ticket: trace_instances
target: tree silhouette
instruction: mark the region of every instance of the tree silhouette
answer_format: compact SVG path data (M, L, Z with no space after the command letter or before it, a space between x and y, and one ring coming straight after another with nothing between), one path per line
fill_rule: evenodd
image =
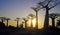
M28 18L31 19L31 28L33 28L33 24L32 21L35 17L35 15L31 14L30 15L29 13Z
M25 18L21 18L24 20L25 24L25 28L27 28L27 21L29 21Z
M8 21L11 19L9 18L4 19L7 21L7 28L8 26Z
M60 17L58 21L57 19L58 23L57 21L57 26L60 26Z
M16 20L17 22L17 29L18 27L18 26L20 18L16 18L15 22Z
M5 22L6 17L0 17L0 18L3 24L4 20Z
M52 27L55 27L55 20L59 15L60 14L52 13L50 14L49 15L49 16L52 20Z
M38 14L39 8L37 7L38 8L32 7L31 7L36 13L36 29L38 29Z
M49 15L48 17L49 13L49 9L50 10L55 7L59 4L60 4L60 1L57 2L57 0L46 0L42 2L40 2L39 1L38 6L40 9L45 8L46 10L45 20L44 24L44 28L47 29L49 24Z
M23 21L20 25L20 28L23 28L23 23L24 23Z

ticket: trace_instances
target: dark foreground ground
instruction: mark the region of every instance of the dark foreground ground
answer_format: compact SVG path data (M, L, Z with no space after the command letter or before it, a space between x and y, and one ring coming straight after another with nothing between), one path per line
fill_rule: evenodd
M24 29L23 27L18 28L11 26L5 26L4 23L0 22L0 35L60 35L60 29L56 27L50 27L47 29L42 29L38 30L29 28L28 29Z
M17 28L19 29L15 28L0 28L0 35L60 35L60 29L56 28L52 29L53 28L49 28L47 31L43 29L39 30L31 29L25 29Z

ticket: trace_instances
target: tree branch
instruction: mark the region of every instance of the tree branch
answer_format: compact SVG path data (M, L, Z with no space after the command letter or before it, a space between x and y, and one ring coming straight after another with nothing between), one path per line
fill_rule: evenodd
M43 3L47 1L42 1L44 2L37 3L40 5L44 8L45 7Z
M38 10L43 9L38 6L36 8L32 7L30 8L33 9L35 11L40 11Z
M51 9L60 4L60 2L58 2L58 3L48 9Z
M49 3L53 0L49 0L47 4L48 7Z
M37 11L36 9L38 8L31 7L31 9L34 9L32 10Z

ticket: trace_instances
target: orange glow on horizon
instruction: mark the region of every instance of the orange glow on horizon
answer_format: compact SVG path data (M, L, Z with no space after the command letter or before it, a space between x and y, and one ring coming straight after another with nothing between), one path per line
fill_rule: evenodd
M16 25L16 21L10 20L8 24L10 26L10 25L16 27L17 25ZM41 23L38 23L38 29L40 29L43 28L43 23L41 22ZM32 20L32 23L33 23L33 28L35 28L35 25L36 25L36 18L35 18ZM27 27L31 27L31 19L29 19L29 21L27 22ZM25 24L23 24L23 26L25 28ZM6 26L6 21L4 22ZM21 21L19 22L19 26L21 23L20 23ZM20 26L19 27L20 27Z

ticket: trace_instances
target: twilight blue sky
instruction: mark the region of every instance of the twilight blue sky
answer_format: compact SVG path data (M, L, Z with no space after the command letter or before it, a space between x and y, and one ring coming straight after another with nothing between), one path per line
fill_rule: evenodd
M8 17L13 19L17 17L23 18L21 17L25 17L30 13L36 14L35 13L30 7L35 7L39 1L43 1L41 0L0 0L0 17L5 17L3 16ZM40 10L39 13L39 20L41 23L43 19L44 21L45 10ZM59 13L60 13L60 5L57 6L52 9L51 9L49 13L56 13L54 12Z
M36 6L39 1L42 1L40 0L0 0L0 16L4 16L13 18L14 17L25 17L26 16L30 13L36 13L34 12L33 11L30 7L32 7ZM59 8L60 5L57 6L53 9L56 9L51 11L58 12L59 14L60 6ZM42 13L44 13L43 11ZM41 13L40 12L40 14L41 14Z
M32 12L30 7L35 7L33 6L37 3L35 2L39 2L36 0L0 0L0 16L4 16L13 18L16 17L24 17L30 13Z

